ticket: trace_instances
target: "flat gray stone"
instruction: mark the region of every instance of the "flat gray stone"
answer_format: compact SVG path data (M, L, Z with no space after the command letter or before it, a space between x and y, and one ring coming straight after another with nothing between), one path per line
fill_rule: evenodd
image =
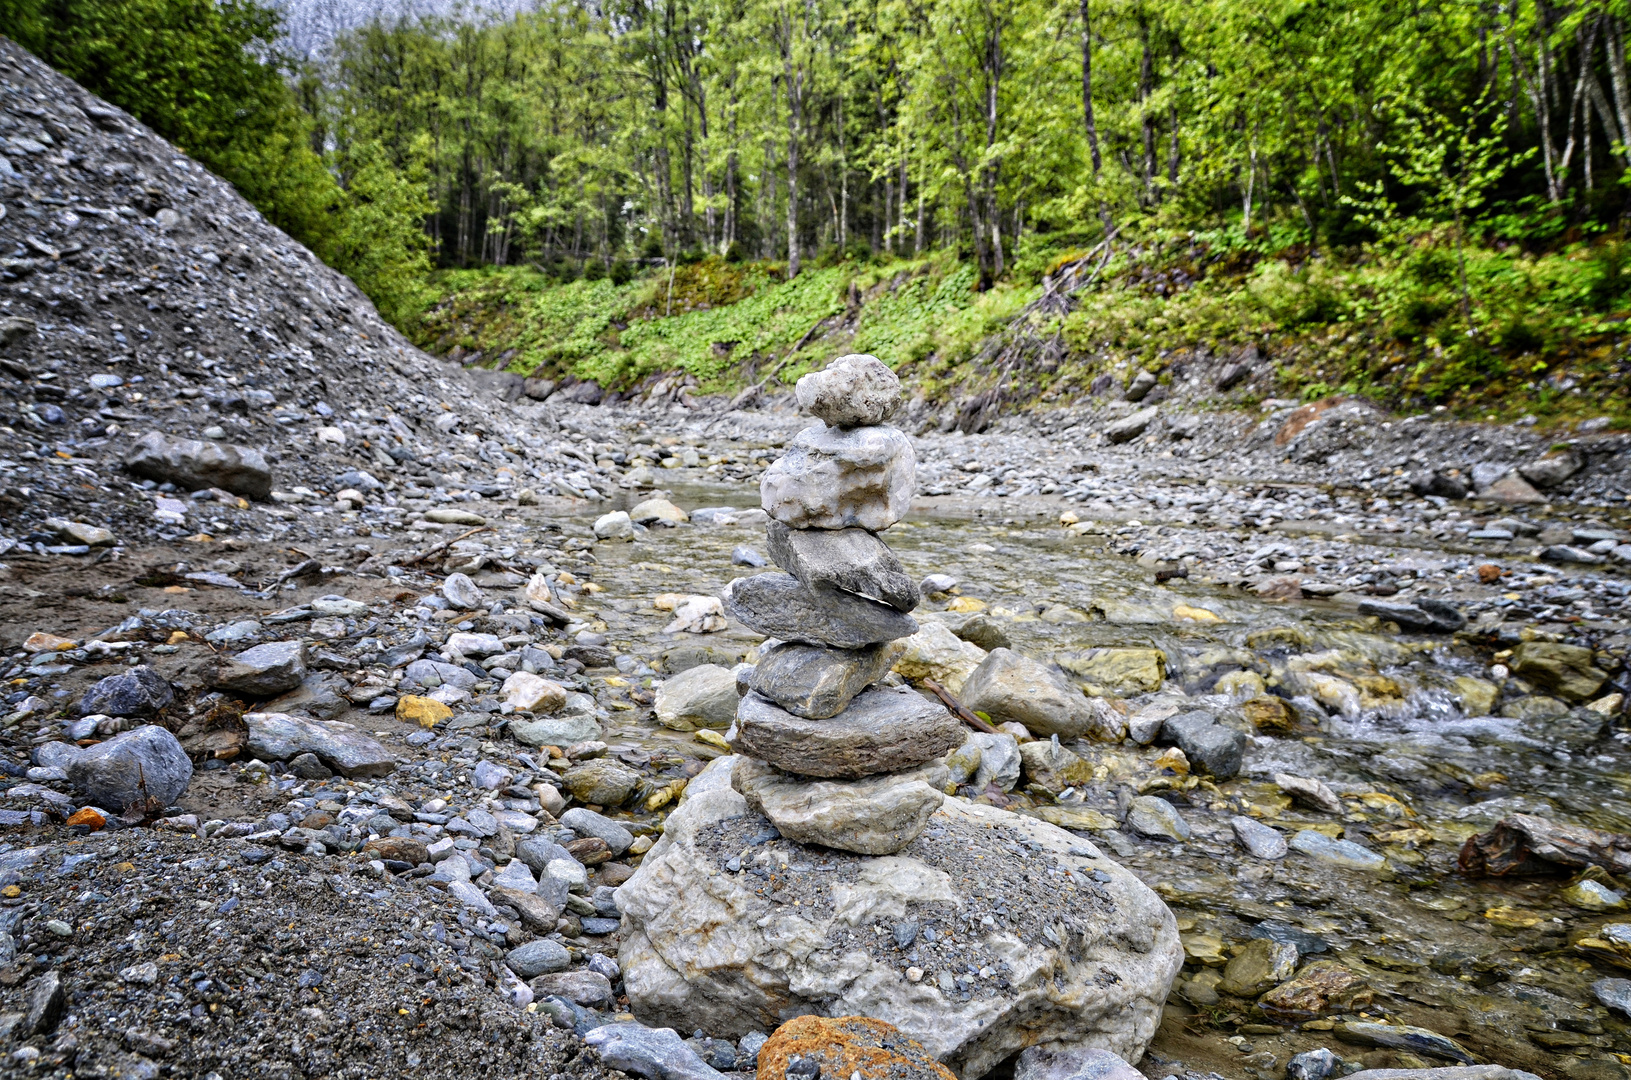
M788 774L746 757L737 763L732 785L787 838L803 844L813 844L870 855L890 855L904 848L921 834L931 815L941 807L950 773L944 764L933 762L913 770L850 780L812 780Z
M928 701L915 693L873 688L857 696L843 712L829 719L813 720L795 716L753 691L741 700L733 746L736 752L760 759L781 770L805 776L850 779L911 769L960 746L964 740L963 724L938 703Z
M779 521L771 521L767 526L769 554L775 563L809 587L827 587L871 598L903 612L910 612L922 602L919 586L906 572L896 556L878 536L862 528L836 529L794 529Z
M812 719L824 719L840 713L855 696L887 675L906 647L901 643L892 641L854 650L795 643L777 645L764 654L749 680L750 687L795 715Z
M1145 1080L1144 1076L1119 1056L1107 1050L1089 1047L1065 1049L1052 1049L1041 1046L1033 1046L1022 1052L1015 1063L1014 1080Z
M560 819L561 823L582 836L596 837L606 842L614 857L622 855L634 842L634 835L618 822L582 807L576 807L565 812Z
M1103 435L1108 442L1115 444L1127 442L1143 434L1158 413L1158 406L1150 406L1106 426L1103 430Z
M1255 858L1269 860L1283 858L1289 850L1286 838L1277 830L1255 819L1241 815L1230 818L1230 824L1235 836L1242 846Z
M917 622L908 615L868 599L826 588L809 588L787 573L768 573L732 580L720 596L727 615L754 632L779 639L854 649L881 642L908 637L917 632Z
M511 950L505 955L505 963L516 975L525 980L549 973L565 971L571 966L571 953L563 944L546 938L529 942Z
M248 713L243 717L248 730L247 751L261 761L288 761L300 753L312 753L333 770L345 776L384 776L394 771L398 762L390 750L352 725L337 721L321 721L280 713Z
M271 697L294 689L301 684L307 673L306 651L303 642L297 640L264 643L241 652L217 665L211 680L215 688L254 697Z
M818 423L799 433L788 446L786 453L767 469L761 480L761 504L770 517L794 528L842 529L856 526L876 532L889 528L905 515L916 485L915 456L908 438L900 431L883 425L842 429Z
M1467 620L1458 608L1444 601L1429 597L1418 597L1405 602L1370 599L1361 600L1358 606L1358 614L1377 617L1397 623L1402 630L1432 633L1452 633L1463 628Z
M703 1061L673 1028L649 1028L631 1020L604 1025L590 1030L584 1037L584 1042L597 1051L603 1063L611 1068L652 1080L724 1080L724 1076Z
M162 483L168 481L187 491L216 487L252 499L264 501L270 498L272 487L272 471L261 451L225 443L173 438L159 432L152 432L140 439L123 459L125 468L136 475Z
M880 359L867 354L850 354L831 361L825 369L803 375L795 385L795 396L800 409L835 427L844 428L882 424L894 414L901 402L900 380Z
M1211 713L1195 710L1167 718L1163 723L1160 737L1163 742L1179 746L1194 769L1220 779L1227 779L1239 774L1248 740L1246 734L1220 724Z
M541 975L531 980L529 985L537 997L558 996L590 1008L603 1007L611 1004L614 998L610 982L604 975L590 970L580 969Z
M1127 826L1141 835L1154 839L1162 839L1182 842L1190 838L1191 828L1172 804L1155 796L1138 796L1132 800L1127 819Z
M530 721L511 717L508 730L517 741L534 747L555 746L563 748L577 743L598 740L603 733L602 727L594 715L584 714L542 717Z
M115 813L122 813L129 807L138 806L155 811L171 805L187 788L193 772L192 764L177 738L163 727L147 725L122 733L82 751L67 764L66 771L70 781L89 803Z
M1033 736L1046 737L1057 734L1063 739L1094 735L1106 737L1099 716L1082 691L1063 675L1050 667L1012 650L1000 648L989 653L962 685L961 700L972 711L984 712L997 724L1011 721L1021 723Z

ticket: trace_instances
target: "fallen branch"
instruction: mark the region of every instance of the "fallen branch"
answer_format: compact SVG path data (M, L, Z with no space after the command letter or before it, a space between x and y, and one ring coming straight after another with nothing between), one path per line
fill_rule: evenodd
M936 695L949 710L966 724L978 731L990 734L999 734L996 728L970 711L948 691L933 679L922 679L921 685Z
M412 557L397 564L404 567L415 565L445 551L453 545L478 533L491 530L489 526L479 526L451 539L439 543Z

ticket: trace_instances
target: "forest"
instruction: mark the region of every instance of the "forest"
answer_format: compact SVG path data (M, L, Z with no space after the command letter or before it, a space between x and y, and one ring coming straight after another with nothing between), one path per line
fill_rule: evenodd
M705 258L763 267L740 278L784 283L812 268L945 258L967 266L970 303L1001 287L1036 289L1050 266L1102 247L1107 262L1096 288L1116 290L1076 318L1078 344L1151 353L1208 338L1364 327L1357 368L1302 382L1326 389L1414 380L1409 392L1443 398L1500 376L1529 389L1560 353L1593 360L1597 377L1617 376L1612 335L1631 271L1619 239L1631 153L1631 78L1626 71L1624 2L1314 0L624 0L543 3L521 15L376 20L298 64L280 54L277 13L243 0L0 0L0 29L153 125L234 182L276 222L356 279L399 325L416 327L463 271L515 267L524 290L667 273Z

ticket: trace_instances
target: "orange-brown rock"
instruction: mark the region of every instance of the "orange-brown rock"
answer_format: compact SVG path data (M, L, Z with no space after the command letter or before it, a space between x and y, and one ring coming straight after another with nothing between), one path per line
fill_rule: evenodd
M805 1016L786 1022L771 1035L758 1054L757 1080L784 1080L793 1059L818 1062L821 1077L849 1078L858 1074L861 1080L956 1080L955 1075L917 1042L883 1021L862 1017L829 1018Z
M1335 1008L1356 1007L1369 1001L1369 993L1360 975L1336 961L1322 960L1308 964L1290 979L1262 995L1258 1000L1260 1007L1269 1015L1281 1018L1315 1015Z
M75 826L84 825L89 827L91 831L98 831L106 824L106 818L100 812L93 808L85 807L72 814L67 820L68 826Z
M423 841L410 837L385 836L369 840L364 848L364 853L370 857L410 863L416 866L429 861L429 853L426 845Z

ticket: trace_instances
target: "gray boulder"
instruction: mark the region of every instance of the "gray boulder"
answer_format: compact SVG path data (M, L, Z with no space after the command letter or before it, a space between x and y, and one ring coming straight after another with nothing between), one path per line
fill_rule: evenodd
M159 482L170 482L188 491L216 487L252 499L264 501L270 498L273 482L271 469L261 451L225 443L173 438L159 432L152 432L140 439L125 456L124 465L133 474Z
M1104 736L1097 714L1082 691L1056 670L1020 653L1003 647L991 651L963 684L961 693L963 704L972 711L984 712L997 724L1011 721L1021 723L1033 736L1044 737L1056 735L1066 739L1092 735Z
M919 587L906 572L895 555L881 539L865 529L793 529L778 521L770 521L767 531L770 556L775 563L808 586L832 588L877 600L903 612L910 612L922 602Z
M1551 451L1537 460L1519 466L1517 472L1537 488L1544 490L1559 487L1582 468L1584 463L1578 453L1571 448Z
M67 773L70 781L90 804L119 814L133 806L156 809L169 806L186 791L193 772L192 764L177 738L164 728L148 725L125 732L85 750L67 764Z
M549 973L564 971L570 967L572 958L569 950L558 942L546 938L529 942L509 951L505 956L505 963L516 975L525 980Z
M255 646L217 665L211 681L216 688L255 697L271 697L298 687L307 673L305 645L300 640L273 642Z
M687 669L663 681L656 689L654 709L657 721L664 726L678 731L691 731L700 728L728 728L735 718L738 697L735 677L730 669L715 664L702 664Z
M611 1068L653 1080L725 1080L724 1076L710 1066L671 1028L649 1028L631 1020L604 1025L590 1030L584 1037L584 1043L597 1051L602 1062Z
M397 759L385 746L346 722L313 720L303 717L277 713L249 713L243 717L248 730L247 751L262 761L288 761L302 753L311 753L336 772L348 777L384 776L396 770Z
M857 650L839 649L796 643L778 645L767 651L749 677L749 686L795 715L813 719L832 717L842 711L855 696L887 675L906 647L898 642L885 642Z
M1113 444L1128 442L1144 433L1158 413L1158 407L1152 405L1106 426L1103 430L1103 434L1107 441Z
M634 835L618 822L582 807L576 807L565 812L560 819L561 823L582 836L599 838L606 843L615 857L622 855L634 842Z
M720 596L727 616L755 632L780 639L856 649L881 642L908 637L917 632L918 624L908 615L875 601L827 588L809 588L787 573L768 573L732 580Z
M945 765L934 762L914 770L851 780L807 780L778 771L759 761L744 758L735 768L732 785L789 840L870 855L888 855L904 849L921 834L931 816L946 799L942 791L950 776Z
M163 677L147 665L143 665L101 679L83 695L79 704L80 715L99 714L116 717L151 719L174 700L174 690Z
M1237 775L1240 769L1248 739L1244 733L1220 724L1212 714L1201 711L1192 711L1165 719L1160 738L1164 744L1176 745L1182 750L1193 768L1219 779L1227 779Z

